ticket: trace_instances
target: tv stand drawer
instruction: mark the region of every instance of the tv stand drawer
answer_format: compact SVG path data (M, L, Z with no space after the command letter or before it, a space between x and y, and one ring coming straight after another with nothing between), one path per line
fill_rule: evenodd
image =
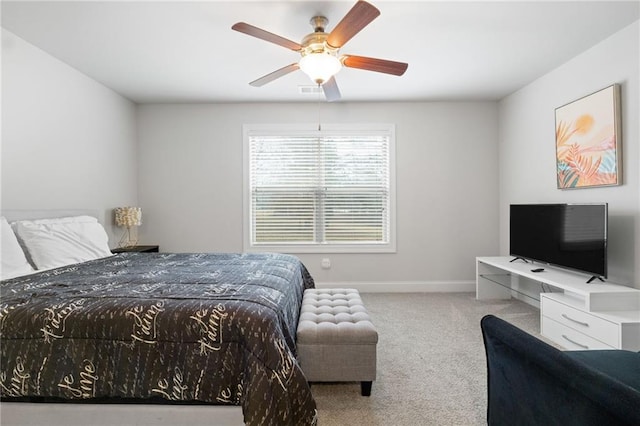
M575 330L567 326L547 317L541 317L541 334L564 348L571 350L583 350L606 349L616 349L616 347L608 345L592 337Z
M619 325L596 316L589 312L577 309L566 304L552 299L547 295L541 293L541 315L592 338L602 342L614 348L620 347L619 337L620 335L620 329Z

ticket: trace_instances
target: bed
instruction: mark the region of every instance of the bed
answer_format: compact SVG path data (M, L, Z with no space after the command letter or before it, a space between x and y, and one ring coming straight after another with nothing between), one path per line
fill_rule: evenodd
M315 283L301 262L293 256L279 254L147 253L121 253L56 267L0 281L0 393L3 401L52 401L147 402L240 405L247 425L310 425L316 423L316 409L308 384L296 361L295 335L303 292Z

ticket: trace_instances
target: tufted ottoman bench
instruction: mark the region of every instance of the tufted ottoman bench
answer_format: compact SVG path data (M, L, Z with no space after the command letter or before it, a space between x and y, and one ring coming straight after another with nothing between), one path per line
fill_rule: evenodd
M370 396L372 383L376 376L376 349L378 334L369 317L357 290L353 289L307 289L304 293L297 333L298 360L308 382L337 382L357 381L361 382L361 392L363 396Z

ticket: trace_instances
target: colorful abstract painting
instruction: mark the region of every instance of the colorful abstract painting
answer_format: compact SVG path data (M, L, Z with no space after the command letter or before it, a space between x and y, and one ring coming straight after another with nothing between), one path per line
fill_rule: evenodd
M555 117L556 135L557 183L559 189L566 189L616 185L621 184L620 157L621 142L619 139L620 135L619 106L619 85L615 84L556 109Z

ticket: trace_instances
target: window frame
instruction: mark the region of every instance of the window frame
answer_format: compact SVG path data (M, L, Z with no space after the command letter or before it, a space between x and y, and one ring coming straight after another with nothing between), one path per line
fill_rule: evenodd
M243 251L248 252L256 252L271 251L285 253L396 253L396 156L395 125L384 123L362 123L358 124L322 124L320 131L317 124L243 124ZM341 243L337 244L333 243L277 244L253 244L252 237L250 175L249 165L250 157L249 137L257 135L306 136L333 135L359 135L368 134L383 135L389 138L389 200L388 225L389 239L387 243Z

